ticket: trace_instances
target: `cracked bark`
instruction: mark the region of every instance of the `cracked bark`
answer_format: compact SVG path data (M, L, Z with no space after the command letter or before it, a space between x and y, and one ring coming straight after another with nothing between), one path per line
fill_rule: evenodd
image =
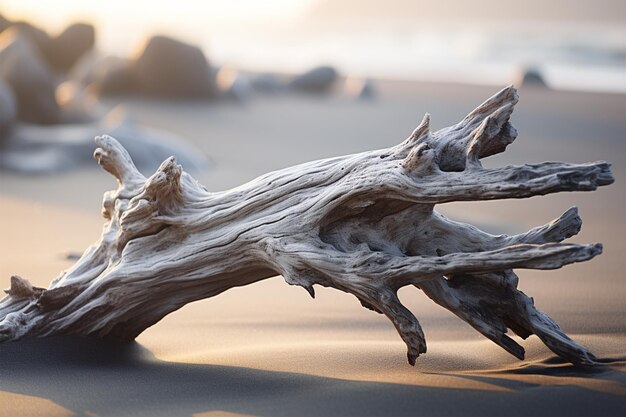
M518 134L508 120L518 99L515 88L509 87L495 94L456 125L431 133L428 114L405 142L390 148L311 162L267 174L241 186L224 192L209 192L181 169L172 156L148 179L138 172L125 149L110 136L97 137L96 161L118 180L118 188L104 194L103 215L106 221L100 240L87 249L74 266L52 281L48 289L34 288L25 279L13 276L7 297L0 301L0 341L68 334L128 342L169 313L192 301L212 297L226 290L281 274L289 284L302 286L314 297L314 284L334 288L355 295L365 307L388 316L407 346L409 364L427 350L424 335L417 319L397 298L398 289L411 284L516 357L523 359L525 350L506 334L509 330L524 338L535 333L554 353L575 364L594 364L596 359L588 350L569 338L554 321L534 307L533 300L517 289L516 268L553 269L590 259L602 252L601 244L584 245L559 242L578 233L582 222L574 207L549 224L514 236L488 234L471 225L455 222L434 211L434 205L448 202L519 198L565 191L590 191L613 182L609 163L570 164L553 162L488 169L481 167L480 159L504 151Z

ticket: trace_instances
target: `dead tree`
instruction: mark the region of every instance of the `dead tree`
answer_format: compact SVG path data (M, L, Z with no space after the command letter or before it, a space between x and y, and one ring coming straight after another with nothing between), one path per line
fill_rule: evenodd
M564 191L589 191L614 182L608 162L573 164L553 162L488 169L481 166L480 159L504 151L518 134L508 120L518 99L515 88L508 87L489 99L454 126L430 132L428 114L405 142L390 148L316 161L273 172L225 192L209 192L181 169L172 156L148 179L138 172L125 149L108 135L96 138L95 160L118 180L118 188L104 194L103 215L106 220L100 240L87 249L75 265L52 281L48 289L32 287L27 280L14 276L7 296L0 303L0 341L66 334L128 342L173 311L193 301L211 297L231 288L246 285L280 274L289 284L302 286L314 297L314 284L334 288L355 295L365 307L387 316L407 345L410 365L427 349L424 334L415 316L398 300L397 290L411 284L513 355L523 360L525 350L506 334L508 329L524 338L535 333L554 353L575 364L593 364L595 358L589 351L569 338L552 319L534 307L533 300L517 289L516 268L555 269L571 263L589 260L602 252L602 245L558 243L578 232L582 223L574 207L557 219L520 235L490 235L470 225L451 221L434 210L434 205L448 202L522 198Z

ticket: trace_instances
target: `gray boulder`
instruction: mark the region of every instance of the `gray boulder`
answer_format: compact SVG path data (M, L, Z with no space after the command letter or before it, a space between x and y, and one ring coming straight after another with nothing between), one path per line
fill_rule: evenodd
M148 95L170 98L200 98L214 95L216 91L215 82L211 73L209 63L200 48L165 36L155 36L148 41L144 49L132 66L132 76L139 92ZM126 81L117 73L116 78Z
M75 65L79 58L92 49L95 43L95 30L92 25L81 23L77 23L69 26L60 34L55 38L51 39L44 53L45 56L52 68L62 73L66 73Z
M108 116L94 122L73 125L69 124L61 124L53 126L40 126L28 124L17 124L3 141L3 147L0 153L0 172L5 171L34 175L46 175L86 166L93 167L94 137L105 132L115 137L128 151L138 169L148 175L154 172L163 161L173 155L185 170L197 173L204 173L210 167L210 162L199 149L181 138L163 131L143 127L135 123L125 113L123 108L117 108L112 110Z
M11 27L0 34L0 77L12 88L17 104L17 114L19 119L26 122L42 124L58 123L61 119L61 113L60 108L56 101L55 95L56 81L48 65L30 39L22 30L16 27Z
M131 69L132 61L128 59L115 56L101 56L93 51L82 56L68 74L69 79L83 86L90 86L90 89L99 95L123 95L134 91L136 84Z
M547 88L548 86L542 74L538 69L534 68L527 68L522 71L518 84L523 87L542 88Z
M101 95L125 95L130 93L137 92L137 83L132 71L130 70L130 66L120 65L113 65L106 68L97 79L95 82L97 93Z
M288 87L294 91L310 93L326 93L330 91L338 78L338 74L337 70L329 66L321 66L312 69L294 78L289 82Z
M26 37L37 50L40 55L45 58L46 56L46 51L49 47L52 40L46 31L38 28L29 23L22 21L15 22L11 22L7 29L11 29L20 32L22 36Z
M275 93L280 92L285 89L285 84L281 78L277 75L269 73L264 74L253 75L250 79L250 87L257 92L271 94Z
M349 96L359 100L365 101L374 99L377 95L376 87L372 80L363 78L350 76L346 78L345 83L345 91Z
M17 116L17 104L12 89L0 77L0 141L7 134L10 129L13 122Z
M11 26L12 22L7 19L2 15L0 13L0 33L1 33L9 27Z

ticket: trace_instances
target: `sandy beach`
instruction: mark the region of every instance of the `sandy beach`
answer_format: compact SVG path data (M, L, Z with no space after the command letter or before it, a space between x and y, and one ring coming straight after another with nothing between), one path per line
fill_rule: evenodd
M318 288L316 299L276 277L191 304L170 315L140 335L135 344L123 348L70 339L27 340L0 345L0 416L350 416L442 416L475 415L618 416L626 414L626 257L624 210L626 203L626 95L523 89L512 120L520 135L505 153L485 160L486 167L544 161L582 162L604 160L612 163L616 183L591 193L566 193L528 199L439 205L438 209L455 220L469 222L491 233L518 233L552 220L571 206L578 206L584 224L574 242L603 242L605 252L594 260L553 271L520 270L520 288L535 299L536 306L553 317L571 337L589 348L605 365L579 368L561 361L533 336L526 341L516 338L526 349L526 360L518 361L415 289L403 288L399 294L404 304L416 314L426 333L428 352L419 358L415 367L407 365L405 346L387 319L363 309L354 297L332 289ZM244 102L125 100L126 110L140 123L179 134L200 149L210 161L210 170L195 177L211 191L229 189L264 173L306 161L391 146L403 140L429 111L433 130L455 123L498 89L457 84L378 81L378 98L361 102L345 96L310 97L294 95L256 96ZM18 274L43 287L62 270L72 266L67 254L78 254L99 237L103 220L99 212L103 193L115 187L114 179L95 165L46 177L0 173L0 277L7 287L10 275Z

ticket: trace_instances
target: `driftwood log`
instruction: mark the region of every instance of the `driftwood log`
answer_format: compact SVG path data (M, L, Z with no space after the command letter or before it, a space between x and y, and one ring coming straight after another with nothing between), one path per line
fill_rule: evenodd
M535 333L554 353L575 364L594 364L596 359L588 350L569 338L550 317L534 308L533 299L518 290L515 268L555 269L571 263L589 260L602 252L602 245L558 243L578 232L582 223L574 207L557 219L520 235L490 235L470 225L451 221L432 208L446 202L522 198L564 191L589 191L614 182L608 162L574 164L553 162L488 169L482 168L480 159L504 151L518 134L508 120L518 99L515 87L508 87L491 97L456 125L431 133L428 114L405 142L391 148L316 161L269 173L239 187L223 192L209 192L184 171L171 156L149 179L138 172L125 149L108 135L96 138L95 160L118 180L118 189L104 194L103 213L106 220L100 240L87 249L75 265L52 281L48 289L32 287L27 280L14 276L7 296L0 303L0 341L68 334L128 342L173 311L193 301L214 296L233 287L242 286L280 274L289 284L302 286L314 297L314 284L334 288L355 295L365 307L388 316L407 346L410 365L427 349L424 335L416 317L398 299L397 290L411 284L517 358L524 359L524 349L506 334L508 329L524 338Z

